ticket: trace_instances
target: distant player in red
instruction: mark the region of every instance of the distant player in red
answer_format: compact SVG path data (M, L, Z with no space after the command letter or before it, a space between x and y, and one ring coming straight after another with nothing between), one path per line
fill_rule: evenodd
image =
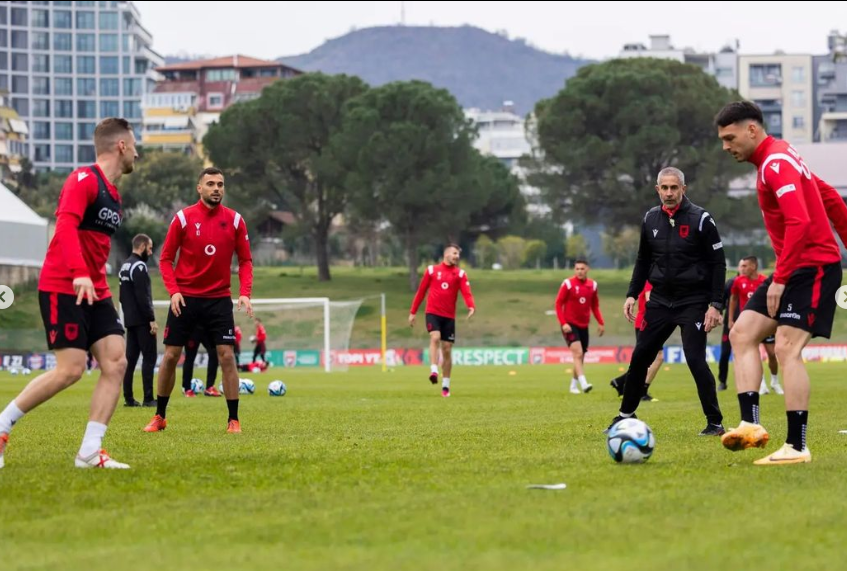
M234 353L237 368L240 364L241 341L243 336L240 326L236 325L234 329L235 334Z
M157 413L145 428L144 432L157 432L167 428L166 410L175 381L175 370L182 351L196 327L204 329L214 341L223 378L223 386L228 408L227 433L241 433L238 411L239 380L233 350L236 337L231 296L231 264L234 253L238 256L240 291L237 306L239 310L244 307L251 319L253 315L250 299L252 284L252 261L247 228L240 214L222 205L225 189L223 172L216 168L205 168L200 175L197 188L200 199L196 204L177 212L169 228L160 257L159 266L165 286L172 299L164 333L165 353L159 370L158 383ZM174 269L177 251L180 255Z
M646 304L649 302L652 286L648 280L638 299L638 310L634 321L636 342L643 325L644 317L646 311ZM663 356L663 351L659 351L654 361L648 369L647 375L641 399L643 401L659 401L649 394L649 389L661 366L664 361ZM627 375L624 373L610 382L610 386L615 389L619 397L623 398L624 387Z
M759 420L759 387L762 374L759 344L765 337L776 334L775 351L784 372L786 409L788 430L786 444L772 454L753 463L770 466L811 462L811 455L806 443L810 389L810 381L801 353L812 337L830 337L835 313L836 297L842 278L840 249L833 234L831 222L843 241L847 240L847 206L836 190L813 174L792 146L767 134L761 109L753 102L741 101L728 104L718 113L715 122L724 149L739 162L749 162L757 166L757 189L759 205L776 257L775 273L763 282L748 301L729 335L735 357L735 376L742 422L722 437L722 444L731 451L766 446L769 436Z
M589 325L592 311L598 323L598 334L602 337L605 331L603 318L599 305L598 285L596 281L587 278L589 266L586 260L576 260L574 268L575 276L564 280L559 290L555 303L556 312L563 336L573 356L573 374L569 391L574 394L580 394L580 389L587 394L594 387L587 382L584 372L584 356L589 346Z
M89 420L74 466L80 468L130 468L127 464L115 461L100 447L119 397L126 367L124 330L114 306L106 277L105 267L109 257L112 236L122 223L121 197L115 185L121 176L132 172L137 155L132 127L125 119L109 118L100 122L94 131L94 144L97 157L96 164L79 168L68 176L59 197L55 230L42 267L38 284L40 309L46 332L48 349L55 352L56 368L36 377L0 414L0 469L4 464L4 453L12 427L27 413L78 381L85 370L89 350L97 360L101 374L93 392Z
M468 310L468 320L475 314L475 305L467 274L458 267L461 250L456 244L450 244L444 250L442 263L436 266L430 265L424 274L411 306L410 314L408 319L410 327L414 326L417 311L429 289L426 308L426 326L430 336L430 350L431 372L429 379L432 384L436 384L438 379L438 356L441 355L442 373L442 396L450 397L450 379L452 368L452 347L455 342L455 318L458 293L461 292Z
M766 276L758 273L758 259L754 256L743 257L741 275L734 280L729 304L729 331L734 326L735 320L731 317L736 315L745 308L748 300L752 298L754 293L765 280ZM775 336L767 336L762 342L766 351L771 378L771 386L777 394L782 395L783 391L779 381L778 372L778 361L774 352ZM769 390L763 373L759 390L759 394L769 394Z
M266 344L267 334L264 326L259 318L255 318L256 326L255 340L255 345L252 362L256 362L260 356L264 363L266 360Z

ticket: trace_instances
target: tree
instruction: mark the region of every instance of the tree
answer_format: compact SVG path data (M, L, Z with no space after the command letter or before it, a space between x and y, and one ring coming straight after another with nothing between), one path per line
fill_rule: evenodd
M497 246L500 256L501 262L505 269L517 269L525 262L526 242L523 238L516 236L506 236L497 241Z
M344 147L349 153L347 162L358 189L354 194L354 213L359 216L387 220L404 243L409 269L410 289L415 290L418 281L419 247L424 242L458 241L460 230L468 224L471 213L487 203L492 191L486 183L491 179L480 173L480 165L488 165L471 146L473 127L452 95L425 82L411 81L390 83L366 92L351 102L345 125Z
M583 236L579 234L573 234L567 238L565 246L567 259L573 264L577 259L584 259L590 262L590 251L587 242Z
M725 103L740 98L737 94L721 87L716 80L695 66L668 60L633 58L582 67L556 96L538 103L534 111L538 122L533 127L538 142L529 182L541 188L545 200L559 217L591 223L638 221L648 208L658 203L655 188L657 173L666 166L675 166L685 173L689 198L710 211L722 226L727 224L722 215L737 210L734 200L727 197L728 182L750 170L725 156L713 125L713 116ZM742 226L752 222L735 216L730 223Z
M127 254L132 251L132 238L138 234L146 234L152 239L156 250L161 247L167 232L169 220L165 218L151 206L147 204L142 204L124 211L124 222L115 235L115 241Z
M347 103L353 98L366 92L368 87L361 79L352 76L312 73L277 82L265 89L258 99L232 106L223 113L219 122L211 127L203 142L213 163L225 170L252 205L251 218L274 207L289 209L303 226L308 228L315 242L319 280L330 280L329 233L333 220L347 209L349 194L348 178L354 173L341 160L352 151L343 147L342 127Z
M471 243L481 232L496 237L506 234L526 224L526 202L520 190L519 181L499 159L493 156L474 153L475 185L484 191L482 194L487 194L483 203L476 205L472 211L466 228L462 235Z
M545 258L546 254L547 246L543 240L533 239L526 242L525 252L524 255L525 259L524 264L529 267L540 267L542 262Z
M123 209L128 212L142 205L146 205L163 220L169 221L180 208L195 203L199 198L196 189L199 174L204 168L202 160L196 157L190 157L181 153L162 151L146 151L136 164L132 174L122 176L119 182Z
M478 267L485 269L490 267L497 259L498 253L498 249L495 243L486 234L482 234L476 240L474 248L474 253L476 261Z
M613 258L617 267L626 267L634 264L637 254L640 241L640 228L635 226L626 226L616 234L607 232L604 232L602 237L604 250L609 256Z

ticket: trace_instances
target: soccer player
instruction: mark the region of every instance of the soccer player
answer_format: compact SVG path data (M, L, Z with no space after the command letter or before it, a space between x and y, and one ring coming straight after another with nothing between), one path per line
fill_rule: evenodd
M150 407L157 406L153 394L153 379L157 356L156 346L158 327L155 318L152 301L151 283L146 263L153 252L153 243L151 238L144 234L138 234L132 239L133 252L122 265L119 273L120 281L120 300L127 334L126 349L127 367L123 382L123 391L126 407ZM133 384L134 372L140 355L143 355L142 372L143 404L136 401L133 394Z
M40 309L46 332L48 348L55 352L56 368L39 375L0 413L0 469L4 464L4 455L12 428L24 415L78 381L86 369L87 350L91 351L99 364L100 376L93 392L89 419L75 463L77 468L104 468L127 469L129 465L115 461L102 448L102 441L118 401L126 367L124 330L112 301L105 270L110 251L111 238L122 222L121 197L115 185L121 176L132 172L137 155L135 138L130 124L122 118L107 118L98 124L94 133L94 143L97 159L95 164L79 168L69 175L59 196L55 231L44 260L38 284Z
M657 354L655 359L648 369L641 400L649 402L659 400L652 397L649 393L649 389L659 370L664 361L662 349ZM638 311L634 322L636 342L637 343L646 310L646 305L650 298L651 285L648 281L638 298ZM610 386L615 389L619 397L623 397L626 378L626 373L614 379L610 382Z
M242 336L243 336L240 326L236 325L234 329L235 340L234 347L234 354L236 363L236 367L239 368L240 364L240 357Z
M436 384L438 380L438 356L441 355L442 373L442 397L450 397L450 379L452 368L452 347L455 342L455 318L458 293L461 292L468 310L469 321L475 312L475 304L466 272L458 267L461 250L457 244L449 244L444 250L442 263L436 266L430 265L424 274L412 303L408 320L410 327L414 326L418 309L429 289L426 310L426 325L430 338L430 350L431 372L429 379L432 384Z
M847 208L837 191L813 174L792 146L767 134L761 110L754 102L741 101L728 104L716 115L715 124L724 149L739 162L749 162L757 166L757 188L759 203L776 257L775 272L761 284L747 303L729 335L735 355L735 373L742 423L722 436L722 444L731 451L766 446L770 435L759 422L759 387L762 374L759 344L765 337L775 334L775 353L783 369L787 425L787 441L779 450L753 463L770 466L811 462L811 455L806 443L810 388L809 377L802 358L802 350L812 337L830 337L835 311L835 295L841 283L840 251L830 225L831 221L843 241L847 236Z
M164 333L165 354L159 369L158 384L157 413L145 428L144 432L157 432L167 428L166 410L175 381L175 370L183 348L196 327L201 327L213 338L222 372L224 389L228 410L227 433L241 433L238 415L239 381L233 353L234 335L234 320L231 296L231 262L234 254L238 255L240 291L237 306L239 310L244 307L251 318L252 259L246 225L240 214L222 205L225 192L224 176L221 170L210 166L201 172L197 186L200 199L196 204L177 212L169 228L160 258L160 271L171 301ZM180 255L174 269L174 262L178 250Z
M599 305L598 283L587 277L589 266L586 260L581 259L575 261L574 269L575 275L563 281L559 289L555 302L555 307L562 334L573 356L573 375L570 386L570 393L580 394L580 389L587 394L594 387L589 384L584 373L584 358L589 346L589 325L592 311L598 323L598 335L602 337L604 333L604 322Z
M723 326L720 357L719 362L719 382L717 390L722 391L727 390L727 383L729 368L729 363L731 356L731 345L729 341L729 330L730 314L736 320L738 316L738 308L732 315L729 310L729 302L731 298L731 291L737 277L742 275L745 264L744 258L738 262L737 275L726 281L724 288L724 301L725 309L723 319Z
M679 169L668 167L658 172L656 190L662 204L651 209L643 218L639 249L624 307L624 316L633 323L636 297L645 287L645 282L649 280L653 287L630 363L619 413L608 427L626 418L633 418L642 396L649 366L675 329L680 326L683 348L689 369L694 378L707 424L699 436L715 436L723 434L722 417L717 398L714 376L706 361L707 333L721 323L726 265L722 243L714 221L709 212L687 200L684 174Z
M266 341L267 335L266 330L260 319L258 317L254 319L256 323L255 343L254 354L253 352L252 362L257 362L258 357L261 357L262 361L266 363Z
M743 273L735 280L731 291L730 306L729 310L731 315L735 316L743 310L747 302L758 288L766 279L764 275L758 273L758 259L754 256L749 256L743 259L744 264ZM775 336L768 336L762 341L766 351L771 377L771 386L777 394L782 395L783 391L779 381L778 372L778 363L774 350ZM759 394L770 394L763 374L759 390ZM734 326L735 318L730 318L729 330Z

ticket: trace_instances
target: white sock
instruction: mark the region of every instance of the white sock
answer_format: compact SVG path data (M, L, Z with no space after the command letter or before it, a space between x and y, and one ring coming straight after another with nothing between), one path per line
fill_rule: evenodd
M79 451L79 456L86 458L100 451L102 446L102 441L107 429L107 425L91 421L87 425L81 447Z
M16 422L26 414L21 411L13 400L0 414L0 433L9 433Z
M443 377L442 382L442 387L448 389L450 388L450 378L448 377Z
M581 375L577 378L580 384L583 389L588 386L588 383L586 378L585 375Z
M780 384L778 374L771 374L771 386L776 386Z
M571 390L579 390L578 381L576 378L572 378L571 383Z
M438 365L436 364L432 364L431 367L431 373L436 374L438 374Z
M633 414L635 413L627 413L619 412L619 416L623 418L629 418L635 415Z

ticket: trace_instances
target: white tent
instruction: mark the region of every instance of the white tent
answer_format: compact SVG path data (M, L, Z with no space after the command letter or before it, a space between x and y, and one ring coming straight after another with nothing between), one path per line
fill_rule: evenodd
M0 266L16 266L41 267L45 256L48 244L48 221L37 214L4 185L0 182Z

